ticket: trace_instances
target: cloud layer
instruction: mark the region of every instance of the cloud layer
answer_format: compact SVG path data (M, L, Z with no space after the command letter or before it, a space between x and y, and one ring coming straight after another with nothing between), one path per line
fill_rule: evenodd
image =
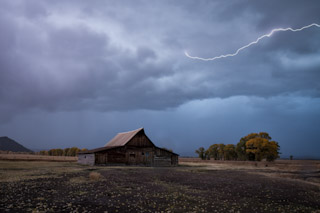
M36 108L50 111L87 109L102 111L146 109L159 110L175 107L190 101L218 97L223 98L240 95L245 96L271 97L281 95L296 94L300 96L319 97L320 55L319 29L308 29L303 32L286 32L280 33L243 52L236 57L212 62L202 62L190 60L182 53L187 50L194 55L207 57L232 51L276 27L298 27L315 22L320 23L318 12L320 8L318 1L312 1L306 4L301 1L264 2L250 1L232 1L228 3L217 1L186 1L182 4L169 1L154 2L142 1L90 1L34 1L2 1L0 9L0 69L0 115L3 120L23 111Z

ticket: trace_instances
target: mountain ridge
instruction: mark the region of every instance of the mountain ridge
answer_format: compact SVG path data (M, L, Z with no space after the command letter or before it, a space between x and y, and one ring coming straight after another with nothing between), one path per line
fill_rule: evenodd
M0 150L3 151L21 152L33 152L32 150L28 149L19 143L12 139L6 136L2 136L1 138L0 136Z

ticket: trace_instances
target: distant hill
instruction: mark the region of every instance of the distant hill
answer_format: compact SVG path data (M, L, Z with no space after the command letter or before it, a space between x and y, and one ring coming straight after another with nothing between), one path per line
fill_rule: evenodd
M0 137L0 150L4 151L21 152L32 152L32 151L26 148L17 142L13 140L8 137L4 136L6 137Z

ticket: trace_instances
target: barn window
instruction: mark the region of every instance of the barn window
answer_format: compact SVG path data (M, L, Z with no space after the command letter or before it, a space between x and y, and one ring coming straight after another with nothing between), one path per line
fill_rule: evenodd
M146 152L146 156L148 157L149 156L149 152Z
M135 158L135 154L130 154L130 158Z
M140 153L143 155L144 155L144 152Z

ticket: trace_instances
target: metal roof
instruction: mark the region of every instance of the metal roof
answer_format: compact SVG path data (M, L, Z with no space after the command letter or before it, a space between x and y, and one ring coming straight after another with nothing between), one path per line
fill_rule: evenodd
M114 147L102 147L98 148L85 151L82 151L77 154L87 154L94 153L98 152L112 149L117 148L119 147L116 146L112 146Z
M136 135L140 132L142 131L144 134L144 128L141 128L131 131L119 133L106 144L103 147L90 150L79 152L79 154L85 154L94 153L102 151L120 147L124 146ZM150 141L154 146L154 147L171 153L175 155L179 155L166 149L160 148L155 146L147 136L145 135Z
M125 145L138 133L141 131L145 131L144 130L143 128L139 128L139 129L127 132L118 133L117 135L106 144L105 145L104 147L124 146Z

